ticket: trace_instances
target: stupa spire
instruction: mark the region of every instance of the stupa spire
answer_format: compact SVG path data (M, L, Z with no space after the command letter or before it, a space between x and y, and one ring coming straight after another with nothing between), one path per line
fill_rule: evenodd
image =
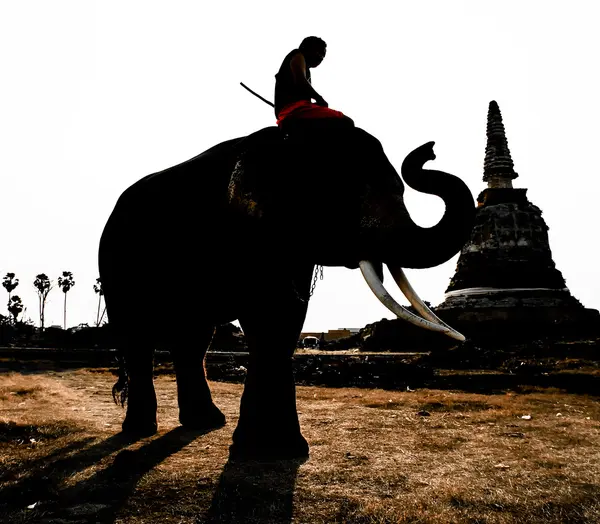
M487 134L487 144L485 154L483 180L488 183L488 188L512 188L512 180L517 178L518 174L514 171L514 167L508 146L504 127L500 110L496 100L489 103L486 134Z

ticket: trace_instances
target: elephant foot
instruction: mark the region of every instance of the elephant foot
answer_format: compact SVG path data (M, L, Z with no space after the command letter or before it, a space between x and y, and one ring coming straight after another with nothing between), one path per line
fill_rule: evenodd
M230 447L229 460L234 462L255 461L267 462L278 460L286 460L307 459L309 455L309 446L304 437L300 436L300 438L293 441L284 442L280 441L276 443L272 442L246 442L242 441L234 442Z
M152 436L157 432L157 421L135 419L132 417L127 416L122 424L122 429L123 433L130 437L135 437L140 438Z
M194 408L193 410L180 409L179 421L186 429L195 430L206 430L220 428L226 424L226 420L225 416L212 402L207 408L203 409Z

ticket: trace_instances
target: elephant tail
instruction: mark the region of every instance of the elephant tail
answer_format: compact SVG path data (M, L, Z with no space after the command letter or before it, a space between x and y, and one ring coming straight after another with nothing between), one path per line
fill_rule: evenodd
M127 400L129 379L124 356L121 352L117 357L119 363L118 378L112 389L112 394L115 404L120 405L124 407Z

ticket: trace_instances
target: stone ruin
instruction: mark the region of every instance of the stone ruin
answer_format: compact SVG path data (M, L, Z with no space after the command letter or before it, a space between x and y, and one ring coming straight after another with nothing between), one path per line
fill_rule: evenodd
M587 309L571 294L560 271L555 267L548 239L548 227L542 217L542 211L527 199L527 189L513 188L512 181L518 176L514 169L498 104L493 100L489 105L487 124L487 145L485 154L483 179L488 185L477 198L476 221L470 239L461 250L456 271L446 291L445 300L434 309L441 318L470 338L481 340L515 338L525 339L553 336L587 336L599 332L600 318L597 310Z

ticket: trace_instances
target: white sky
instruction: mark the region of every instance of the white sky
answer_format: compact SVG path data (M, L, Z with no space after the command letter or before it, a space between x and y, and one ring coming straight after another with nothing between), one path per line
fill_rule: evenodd
M599 169L593 158L600 144L598 55L600 44L595 1L524 1L327 1L294 3L257 1L38 1L0 2L0 222L1 226L0 279L10 270L21 280L14 293L22 298L29 316L38 324L37 299L32 281L42 271L55 281L64 270L73 272L77 285L68 293L68 326L95 321L97 297L92 289L98 275L96 258L100 233L120 193L139 178L187 160L219 142L275 124L271 109L238 86L241 80L269 99L273 99L274 76L284 56L306 36L318 35L328 42L327 59L313 71L313 84L331 106L351 116L357 125L378 137L397 170L406 154L426 141L435 140L437 159L426 166L461 176L476 197L485 186L482 180L487 110L490 99L499 102L518 179L514 187L528 187L528 198L544 212L555 262L575 297L587 307L600 308L597 221ZM310 303L304 331L317 331L358 326L393 316L374 298L357 270L327 267ZM430 270L410 270L406 272L423 299L440 304L459 256ZM444 211L441 200L406 189L406 202L414 218L421 225L433 225ZM45 325L62 324L63 293L54 285L47 308ZM0 287L0 312L6 314L7 293Z

